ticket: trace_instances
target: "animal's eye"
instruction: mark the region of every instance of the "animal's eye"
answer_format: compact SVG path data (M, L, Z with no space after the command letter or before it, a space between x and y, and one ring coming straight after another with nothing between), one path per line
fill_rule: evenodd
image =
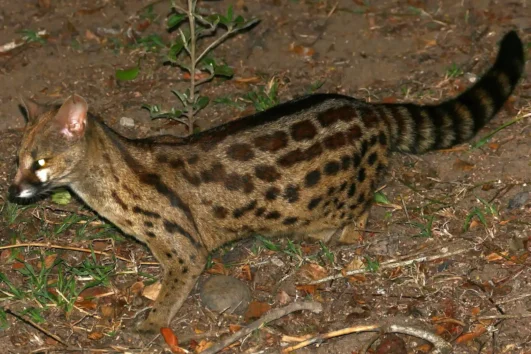
M37 170L45 166L46 164L46 160L44 159L41 159L34 161L33 165L33 169L36 170Z

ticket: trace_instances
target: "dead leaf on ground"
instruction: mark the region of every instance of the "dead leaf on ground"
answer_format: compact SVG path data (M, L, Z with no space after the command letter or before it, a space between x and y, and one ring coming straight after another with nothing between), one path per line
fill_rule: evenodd
M160 282L158 281L154 283L145 287L141 295L150 300L155 301L159 294L162 286Z
M79 300L81 301L77 301L73 304L78 308L80 308L86 310L95 310L97 307L97 303L93 301L89 300Z
M141 293L145 287L145 285L143 281L138 281L133 284L132 284L130 288L129 288L132 294L137 295Z
M229 324L229 331L232 333L238 332L242 327L240 325L234 324Z
M453 165L453 169L455 170L470 171L475 167L475 165L471 163L460 159L456 159Z
M245 314L245 319L248 320L254 318L259 318L265 313L271 309L271 307L268 303L256 301L252 301L249 306Z
M302 280L311 281L322 279L328 275L326 269L323 267L317 264L313 263L306 263L300 268L298 272L299 276Z
M204 340L202 340L196 345L195 350L196 353L200 353L211 347L214 343L210 341ZM239 343L238 341L237 343Z
M486 328L482 325L477 325L472 332L468 332L458 337L455 342L458 344L463 344L467 343L476 338L480 336L486 332Z
M306 57L310 57L314 55L315 54L315 50L313 48L307 47L300 45L296 45L293 43L291 43L289 49L291 51L301 56Z
M252 275L250 267L248 264L247 264L238 268L238 270L236 274L235 273L235 277L241 280L248 281L252 281Z
M103 338L104 336L105 335L101 332L96 331L88 334L87 337L92 340L99 340Z
M212 260L213 264L211 268L209 268L206 272L209 274L229 275L229 272L221 261L220 259L216 258Z
M163 337L166 343L172 352L173 353L181 354L182 353L186 353L186 351L179 347L177 338L171 329L167 327L162 327L160 330L161 334Z
M315 294L317 289L317 285L313 285L301 284L303 285L298 285L297 284L296 289L303 292L308 295L313 295Z

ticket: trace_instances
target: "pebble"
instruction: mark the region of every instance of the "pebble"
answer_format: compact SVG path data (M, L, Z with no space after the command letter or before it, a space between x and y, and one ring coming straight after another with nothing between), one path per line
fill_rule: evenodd
M211 310L217 312L234 313L240 315L245 313L251 301L251 293L249 288L244 282L233 277L222 275L215 275L208 279L201 285L200 294L201 299L204 305Z
M521 192L517 194L509 201L508 206L508 210L521 208L527 201L529 197L530 192Z
M135 126L135 122L132 118L126 117L121 117L120 120L120 124L121 126L131 128Z

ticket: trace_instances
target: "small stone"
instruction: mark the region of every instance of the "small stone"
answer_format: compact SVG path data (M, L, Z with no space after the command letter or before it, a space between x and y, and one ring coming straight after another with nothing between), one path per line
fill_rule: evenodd
M521 192L517 194L509 201L508 206L509 210L521 208L527 201L529 197L530 192Z
M280 258L276 257L272 257L270 260L270 262L276 266L281 268L285 267L285 264Z
M222 275L217 275L211 277L202 284L200 291L200 296L204 305L212 311L219 312L233 313L241 315L246 312L251 300L251 293L247 285L243 282L233 277Z
M121 117L120 120L120 124L121 126L131 128L135 126L135 122L132 118L126 117Z
M478 79L477 75L473 73L467 73L463 75L467 81L471 83L475 83Z

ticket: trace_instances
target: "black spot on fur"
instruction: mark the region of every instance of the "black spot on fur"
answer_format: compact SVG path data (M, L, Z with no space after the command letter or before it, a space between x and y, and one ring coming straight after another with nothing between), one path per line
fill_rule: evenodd
M291 185L287 187L284 192L284 198L290 203L294 203L298 201L299 199L299 188L295 186Z
M305 180L305 185L306 187L310 187L314 186L320 181L321 175L321 174L319 170L313 170L306 175Z

